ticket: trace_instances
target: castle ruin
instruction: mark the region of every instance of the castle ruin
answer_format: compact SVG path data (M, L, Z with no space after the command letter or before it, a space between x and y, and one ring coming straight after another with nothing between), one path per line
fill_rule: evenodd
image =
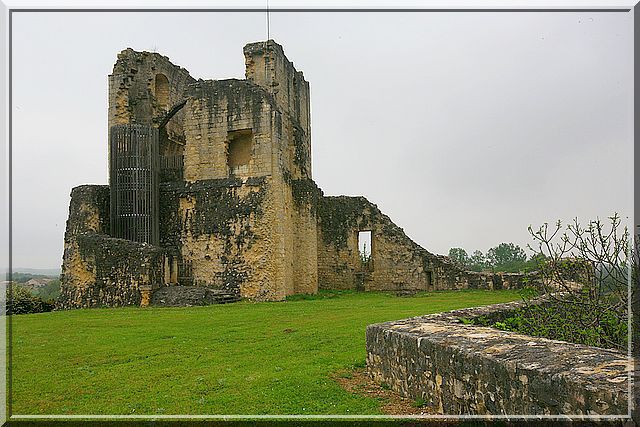
M85 185L73 188L64 242L61 308L136 305L145 305L182 295L195 295L203 301L216 302L245 298L259 301L280 300L291 294L314 293L321 289L344 289L406 292L472 288L494 289L520 287L521 275L472 273L460 270L447 257L430 253L415 243L378 208L363 197L325 196L312 179L309 83L286 57L281 46L271 40L245 45L246 79L198 80L160 54L126 49L119 54L109 79L109 185ZM371 257L364 262L357 244L361 232L371 232Z

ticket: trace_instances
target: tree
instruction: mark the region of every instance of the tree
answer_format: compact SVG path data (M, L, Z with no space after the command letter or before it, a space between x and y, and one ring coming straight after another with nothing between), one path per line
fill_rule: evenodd
M459 267L465 269L469 267L470 261L469 257L466 251L462 248L450 248L448 255Z
M488 263L494 270L503 271L517 271L524 268L527 257L525 251L520 247L512 243L500 243L497 247L491 248L487 251L487 257Z
M573 323L579 331L592 331L597 334L597 345L625 347L618 342L613 342L612 337L626 337L626 327L628 316L627 308L629 292L628 283L630 273L637 278L638 264L632 257L628 231L626 227L621 227L621 220L615 213L606 224L598 219L590 221L585 228L576 219L564 228L559 220L551 230L547 222L534 231L530 225L529 230L535 244L528 247L542 260L538 267L543 292L558 306L567 307L573 315L563 321ZM636 298L635 287L632 287L632 298Z
M37 288L32 291L34 295L41 298L46 301L55 300L60 296L60 279L55 279L40 288Z
M479 250L475 250L471 256L469 260L469 268L473 271L481 271L486 270L488 266L487 259L483 253Z

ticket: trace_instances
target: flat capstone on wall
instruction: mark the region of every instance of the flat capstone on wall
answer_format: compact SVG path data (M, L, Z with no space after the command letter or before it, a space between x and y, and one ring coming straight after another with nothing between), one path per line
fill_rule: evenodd
M461 318L489 317L503 311L511 311L519 307L521 303L507 303L370 325L366 329L367 371L374 381L387 384L402 395L414 399L420 399L440 414L503 415L613 415L626 416L629 402L628 379L633 364L627 355L618 351L575 344L462 323Z

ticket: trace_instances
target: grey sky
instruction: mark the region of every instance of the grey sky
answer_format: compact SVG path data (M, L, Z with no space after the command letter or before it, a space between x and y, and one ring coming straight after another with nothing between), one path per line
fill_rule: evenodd
M311 84L313 177L326 194L364 195L401 226L410 237L430 251L443 254L455 246L484 251L504 241L524 246L530 241L526 226L560 219L606 217L615 211L631 217L633 198L633 13L390 13L271 13L271 38L282 44L288 57ZM13 15L13 265L20 267L59 267L62 257L63 236L71 187L86 183L107 183L107 79L118 52L126 48L159 51L200 79L244 78L243 44L266 39L264 13L17 13Z

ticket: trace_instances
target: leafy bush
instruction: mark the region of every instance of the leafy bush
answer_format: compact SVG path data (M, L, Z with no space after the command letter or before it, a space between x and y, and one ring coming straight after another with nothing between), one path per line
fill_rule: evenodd
M625 350L627 346L628 303L636 304L638 296L635 287L631 288L631 302L629 298L628 282L630 273L632 283L637 283L638 271L637 249L632 246L628 229L624 227L618 214L614 213L607 221L591 220L584 227L576 219L564 227L560 220L551 228L547 222L535 230L530 225L529 230L536 247L528 247L543 259L538 268L542 290L548 297L550 303L528 308L527 318L531 320L530 329L537 330L544 327L550 328L548 333L560 339L591 345Z
M57 299L60 295L60 279L55 279L47 284L39 288L34 289L33 292L34 295L48 301Z
M14 284L7 288L7 314L21 314L47 312L52 311L54 307L54 302L46 301L39 297L33 295L29 290L22 286Z
M611 310L599 313L584 309L579 300L573 301L569 299L558 300L552 298L542 301L531 301L541 296L539 291L531 287L526 287L519 292L526 305L516 310L471 318L461 318L461 323L492 327L502 330L516 332L522 334L592 346L626 351L628 342L627 323Z
M601 313L598 317L589 311L582 310L579 306L565 302L554 302L544 305L532 305L516 311L513 315L491 325L498 329L517 332L529 335L599 347L622 350L626 350L627 344L627 324L619 320L615 313ZM591 323L592 327L577 327L582 323Z

